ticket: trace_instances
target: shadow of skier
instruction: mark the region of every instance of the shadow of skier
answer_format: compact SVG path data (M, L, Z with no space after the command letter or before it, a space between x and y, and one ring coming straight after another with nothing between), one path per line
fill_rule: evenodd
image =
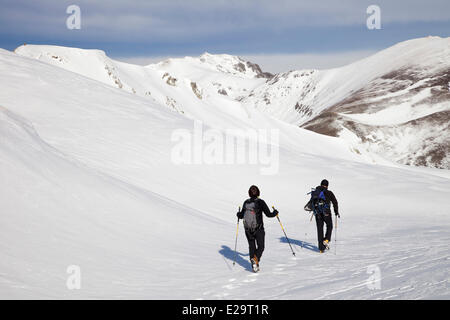
M247 256L248 258L249 254L245 254L238 252L235 255L235 251L229 247L224 245L222 245L222 249L218 252L222 255L227 259L231 261L235 261L233 260L236 259L236 263L242 267L249 271L252 271L252 267L250 261L247 259L242 258Z
M320 251L319 250L318 247L308 242L303 241L290 238L289 239L290 243L301 247L302 248L316 252ZM280 237L279 240L284 243L288 243L287 239L284 237Z

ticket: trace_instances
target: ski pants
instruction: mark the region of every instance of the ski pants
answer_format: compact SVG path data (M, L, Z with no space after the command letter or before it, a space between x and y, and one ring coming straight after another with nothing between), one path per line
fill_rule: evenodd
M318 237L318 247L320 251L324 251L325 249L323 242L325 240L331 241L332 230L333 228L332 218L332 214L330 213L326 213L322 214L316 214L316 221ZM324 237L324 235L324 222L326 225L326 232Z
M249 248L250 260L255 254L256 256L259 262L260 261L262 254L264 250L265 236L265 232L264 228L259 228L256 232L252 233L246 230L245 233L249 244Z

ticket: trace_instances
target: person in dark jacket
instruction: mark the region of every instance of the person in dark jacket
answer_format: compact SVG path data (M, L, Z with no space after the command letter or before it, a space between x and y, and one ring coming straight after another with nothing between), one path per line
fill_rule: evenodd
M250 198L245 201L240 212L236 213L239 219L244 219L244 224L245 232L249 245L249 249L250 261L254 271L259 270L259 264L264 248L265 235L262 212L268 217L276 217L278 213L277 209L271 212L265 201L259 198L260 192L257 186L252 185L248 192Z
M332 203L335 215L340 218L338 206L338 202L335 196L332 191L328 190L329 182L325 179L321 181L321 185L316 188L316 190L323 191L325 198L326 207L323 214L316 214L316 220L318 236L318 247L321 254L327 249L329 249L329 243L331 239L332 231L333 227L331 210L330 203ZM324 236L324 233L324 222L326 225L326 232Z

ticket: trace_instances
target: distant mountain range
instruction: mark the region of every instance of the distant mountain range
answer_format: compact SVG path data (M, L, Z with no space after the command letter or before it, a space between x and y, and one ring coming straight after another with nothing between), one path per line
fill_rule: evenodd
M145 97L193 118L201 119L207 115L223 119L223 114L248 114L248 109L255 108L285 122L322 134L340 138L346 141L353 152L374 154L388 160L403 164L450 169L450 38L428 37L402 42L369 57L343 67L326 70L297 70L274 75L262 71L258 65L235 56L204 54L199 57L190 57L171 59L146 66L133 65L109 59L103 51L40 45L23 45L14 50L17 54L52 64L137 95Z

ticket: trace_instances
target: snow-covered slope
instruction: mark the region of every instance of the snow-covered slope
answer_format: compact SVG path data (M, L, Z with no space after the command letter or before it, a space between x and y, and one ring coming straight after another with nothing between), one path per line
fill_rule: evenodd
M213 55L206 53L197 58L188 57L176 59L170 59L144 67L116 61L107 57L103 51L53 46L31 45L23 45L14 50L17 54L39 60L65 69L113 86L166 106L192 118L199 119L205 118L210 119L217 117L216 125L224 124L224 119L239 112L241 117L247 116L236 99L245 96L252 89L265 81L270 75L261 71L259 66L230 55ZM231 121L235 121L234 116Z
M270 129L275 125L281 135L304 151L324 155L331 153L338 157L350 158L354 160L367 161L375 161L374 157L369 154L360 155L353 152L346 142L324 137L320 138L329 149L324 150L321 145L303 144L311 135L307 132L296 130L295 126L287 124L267 116L252 108L246 108L239 101L253 88L264 83L269 75L261 71L258 66L234 56L226 55L211 55L206 53L197 58L187 57L179 59L169 59L159 63L150 65L144 67L115 61L107 57L102 51L53 46L25 45L14 50L16 54L41 61L73 72L137 96L147 102L168 107L189 118L201 121L205 124L221 130L238 129L242 130L264 128ZM110 77L106 70L115 70L114 77ZM113 79L119 80L122 86L115 86Z
M194 124L192 119L146 96L119 89L112 84L0 49L0 298L172 298L179 299L258 298L449 298L448 270L449 248L441 245L450 239L450 187L449 178L436 176L434 170L423 170L402 166L395 167L369 164L365 158L350 151L344 140L322 135L287 124L253 108L246 109L231 98L229 103L236 108L207 110L207 105L183 102L190 113L199 107L205 130L262 128L279 130L279 171L274 175L261 175L260 166L249 163L231 165L205 164L180 165L173 162L173 133L180 129L191 133ZM280 218L298 255L293 259L277 221L265 218L266 250L263 256L261 274L250 274L245 237L240 226L236 267L232 267L237 206L241 205L250 184L257 184L261 189L263 198L280 211ZM314 225L303 211L307 192L326 176L339 200L342 218L338 224L338 249L323 255L317 254ZM81 267L81 290L68 290L66 283L69 276L66 271L71 264ZM380 269L381 287L374 290L368 281L373 265ZM200 83L203 77L181 72ZM266 81L241 75L242 81Z
M326 135L339 136L354 144L355 148L376 153L391 160L405 164L450 169L449 125L450 95L449 87L450 79L450 38L429 37L402 42L367 58L343 67L329 70L307 70L295 71L279 74L265 84L254 89L244 101L247 105L256 107L280 119Z
M204 248L203 238L209 238L217 234L212 230L224 228L227 224L174 201L101 173L78 162L49 145L41 138L28 121L7 109L0 108L0 121L1 143L0 147L1 173L1 231L0 294L1 298L52 298L83 297L100 298L105 297L118 298L136 294L140 291L154 292L156 298L170 297L170 292L155 290L153 286L190 285L190 281L179 274L180 266L172 261L198 259L192 252L192 247ZM66 269L73 265L81 266L83 280L82 284L87 294L70 292L65 285ZM187 242L179 239L190 238L192 232L200 236ZM194 267L187 261L184 265L187 269ZM165 274L165 280L161 281L161 270ZM179 228L178 225L189 225L189 228ZM204 259L205 271L210 268ZM209 250L214 250L215 246L211 244Z

